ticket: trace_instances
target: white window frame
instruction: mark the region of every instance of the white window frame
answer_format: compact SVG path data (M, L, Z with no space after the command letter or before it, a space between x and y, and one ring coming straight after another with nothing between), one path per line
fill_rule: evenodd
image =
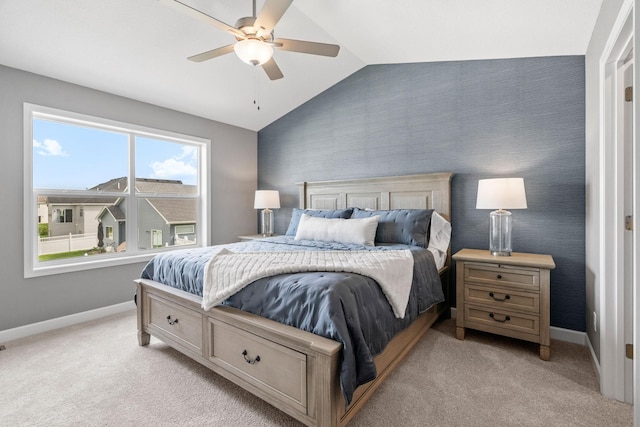
M176 225L175 228L175 234L177 235L190 234L194 234L195 232L195 226L190 224L191 225Z
M24 238L25 242L24 257L24 278L43 276L150 261L155 254L183 248L177 247L146 249L138 249L137 235L138 223L137 209L139 199L150 197L181 197L192 198L193 196L136 193L134 185L130 186L128 193L114 193L98 192L99 196L125 196L127 205L127 224L132 224L126 228L127 251L119 253L109 253L98 256L71 258L42 262L38 261L38 222L37 195L61 195L61 190L33 189L33 118L49 119L70 124L129 134L129 182L135 182L135 145L132 141L136 136L154 138L179 143L198 146L200 152L198 168L199 173L198 184L197 246L206 246L210 244L211 205L209 194L211 141L208 139L91 116L79 113L32 104L24 103L24 124ZM90 194L95 196L96 192L65 190L63 194L83 196Z

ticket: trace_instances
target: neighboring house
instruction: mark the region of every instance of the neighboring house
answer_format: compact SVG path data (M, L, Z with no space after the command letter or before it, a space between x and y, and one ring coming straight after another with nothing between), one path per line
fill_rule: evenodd
M165 198L145 198L138 210L138 241L141 249L195 243L196 239L197 202L193 199ZM118 198L112 205L104 206L96 215L96 221L102 221L104 234L103 242L105 246L111 246L115 249L122 247L126 240L126 205L123 198ZM136 191L143 193L168 194L192 194L197 191L197 187L192 185L186 185L177 180L165 180L141 178L136 178ZM111 181L121 180L120 184L126 187L126 177Z
M49 236L52 237L73 234L88 234L97 233L98 222L97 217L98 213L107 205L112 205L117 202L118 198L99 196L89 198L85 197L79 197L67 196L61 197L53 196L47 198L47 202L49 229ZM123 193L126 189L127 178L118 178L96 185L88 190L115 192L119 191Z
M45 196L38 196L38 224L44 224L48 223L49 219L47 201L47 197Z
M105 205L105 198L92 199L73 197L47 197L47 203L48 219L41 222L48 222L49 226L49 236L51 237L72 234L88 234L97 232L97 221L95 217ZM107 203L112 203L116 200L107 200Z
M126 242L126 204L123 197L111 197L99 196L91 197L49 197L42 200L48 212L48 218L42 222L49 222L49 236L61 236L71 234L97 234L98 224L102 222L104 235L103 242L105 247L111 246L116 250L123 250ZM140 245L142 249L157 247L194 243L196 239L196 203L195 199L163 198L149 198L144 200L145 204L139 208L138 229ZM196 186L183 184L182 181L141 178L136 178L136 190L143 193L164 194L194 194L197 190ZM97 185L89 190L104 192L128 192L128 181L126 177L119 177Z

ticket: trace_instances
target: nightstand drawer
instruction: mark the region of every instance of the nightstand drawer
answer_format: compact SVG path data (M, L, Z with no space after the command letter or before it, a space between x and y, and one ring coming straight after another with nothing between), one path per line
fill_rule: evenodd
M465 308L464 319L468 326L486 330L493 333L492 329L509 330L515 332L539 336L540 332L540 320L539 316L518 313L507 310L494 310L484 307L465 304Z
M498 265L496 264L465 263L464 278L465 283L472 282L480 284L507 286L529 290L539 291L539 270L531 270Z
M480 286L482 285L465 284L465 292L464 297L465 303L477 304L481 304L495 309L524 311L539 314L540 310L540 297L539 293L519 291L507 288Z

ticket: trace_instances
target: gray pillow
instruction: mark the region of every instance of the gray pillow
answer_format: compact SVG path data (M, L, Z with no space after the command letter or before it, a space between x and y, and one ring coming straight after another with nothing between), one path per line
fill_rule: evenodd
M299 209L294 207L288 228L285 235L290 236L296 236L298 226L302 214L304 214L315 217L330 218L341 218L346 219L351 218L353 210L354 209L332 210Z
M375 239L375 244L388 243L398 243L424 247L428 247L428 235L430 227L431 216L434 210L430 209L406 209L380 210L372 211L355 208L353 214L353 218L361 218L379 215L378 226Z

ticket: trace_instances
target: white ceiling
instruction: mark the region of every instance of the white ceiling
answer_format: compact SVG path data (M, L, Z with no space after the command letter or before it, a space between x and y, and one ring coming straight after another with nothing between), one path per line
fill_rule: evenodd
M275 28L276 37L340 44L341 50L336 59L277 50L274 56L285 77L271 82L261 69L241 62L233 53L202 63L187 61L188 56L233 43L231 35L154 0L0 0L0 64L32 72L256 131L261 129L366 65L376 64L548 56L585 54L602 0L295 0ZM251 0L182 0L232 26L239 17L252 15ZM257 10L261 10L264 0L257 0ZM252 103L256 97L261 110Z

